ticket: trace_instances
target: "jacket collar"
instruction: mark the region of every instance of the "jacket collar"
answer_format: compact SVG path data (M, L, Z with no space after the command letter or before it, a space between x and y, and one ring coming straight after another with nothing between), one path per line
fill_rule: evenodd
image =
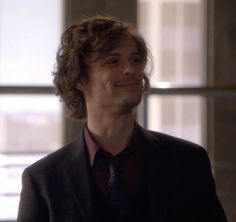
M97 221L97 213L95 200L95 196L93 187L91 167L89 161L89 159L82 132L81 131L79 138L68 147L68 152L66 158L67 163L64 170L64 175L67 181L67 183L70 189L75 202L79 208L83 218L83 222L88 222Z

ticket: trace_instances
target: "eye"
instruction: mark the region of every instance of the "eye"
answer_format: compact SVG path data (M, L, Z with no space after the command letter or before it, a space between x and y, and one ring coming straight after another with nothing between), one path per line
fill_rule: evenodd
M142 63L142 60L140 55L135 55L131 57L131 63L135 65L138 65Z
M115 65L119 64L120 60L118 57L110 57L105 60L105 64L110 65Z

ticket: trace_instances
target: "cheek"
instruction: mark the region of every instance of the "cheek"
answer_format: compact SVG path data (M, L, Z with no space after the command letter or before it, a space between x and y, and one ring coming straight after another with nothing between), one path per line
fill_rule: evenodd
M144 76L144 70L142 68L138 67L137 66L136 72L138 76Z
M116 78L117 80L117 76L115 72L109 72L111 71L102 73L100 80L100 82L103 87L107 87L112 85L115 80Z
M91 85L94 96L101 94L105 95L107 91L110 91L111 85L112 85L110 81L106 78L103 77L105 76L101 76L101 78L97 78Z

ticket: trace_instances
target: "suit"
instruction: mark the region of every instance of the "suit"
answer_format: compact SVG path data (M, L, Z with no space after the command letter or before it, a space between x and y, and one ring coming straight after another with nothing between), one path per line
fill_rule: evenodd
M144 143L144 158L146 163L147 189L152 222L225 222L227 221L221 205L217 197L209 160L206 151L201 147L195 144L164 134L146 130L141 127L137 127ZM82 132L77 140L52 153L25 169L22 178L23 181L17 222L96 222L100 221L91 177L91 169L83 134Z

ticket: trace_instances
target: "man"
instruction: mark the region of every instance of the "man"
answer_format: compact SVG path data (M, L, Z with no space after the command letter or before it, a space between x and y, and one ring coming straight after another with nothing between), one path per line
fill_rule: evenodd
M87 120L84 128L78 139L26 168L23 174L23 184L17 222L107 222L125 221L162 222L226 222L226 218L216 194L215 186L208 157L204 149L195 144L160 133L145 130L136 123L133 111L140 102L143 91L147 89L149 85L148 76L144 71L148 58L148 51L144 40L130 25L113 18L98 16L84 19L81 23L72 26L64 32L61 41L61 46L57 55L57 68L54 74L54 82L58 93L67 105L73 117Z

